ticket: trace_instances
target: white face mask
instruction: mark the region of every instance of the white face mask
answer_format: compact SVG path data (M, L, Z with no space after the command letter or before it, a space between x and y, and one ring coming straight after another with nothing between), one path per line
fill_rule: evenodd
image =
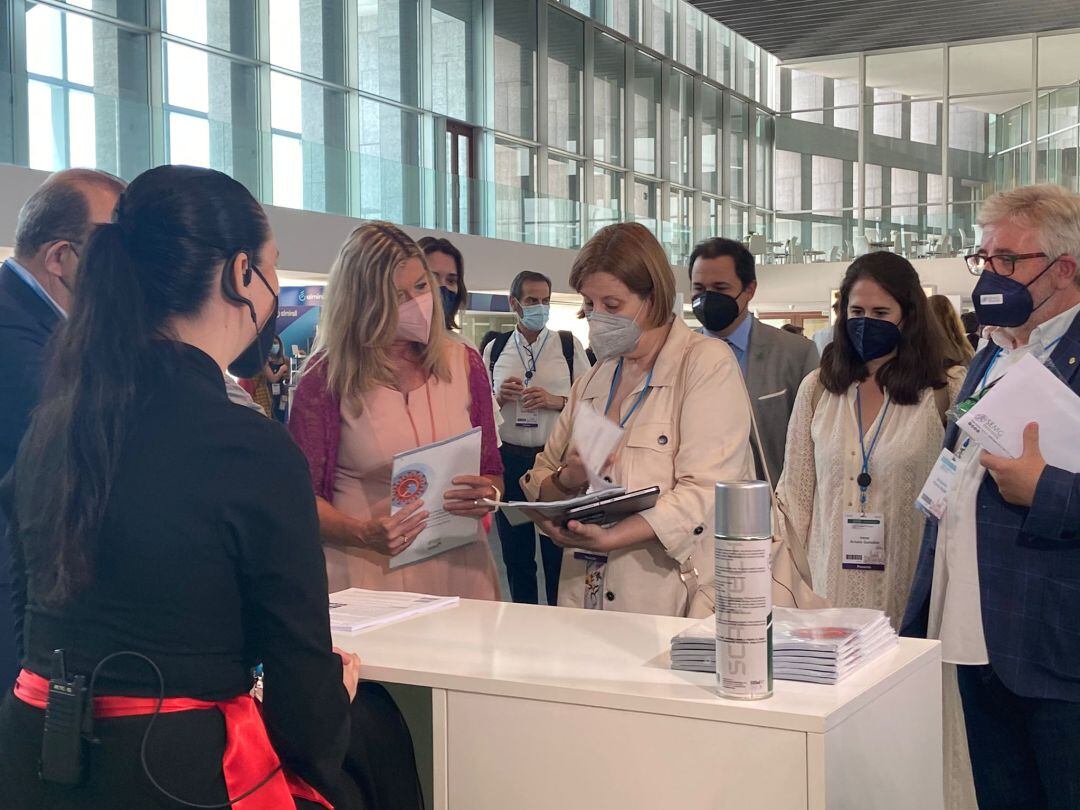
M429 344L433 311L433 295L430 291L400 304L398 310L398 324L395 339L400 340L425 344Z
M624 316L593 311L588 315L590 347L596 355L598 360L602 360L625 355L635 349L642 335L642 330L636 320L644 306L644 300L633 318Z

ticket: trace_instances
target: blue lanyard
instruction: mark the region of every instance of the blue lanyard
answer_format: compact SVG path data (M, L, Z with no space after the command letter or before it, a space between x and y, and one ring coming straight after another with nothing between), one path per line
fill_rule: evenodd
M650 369L645 381L643 389L638 395L632 407L625 417L619 422L620 428L624 428L631 417L647 395L650 389L651 380L653 375L653 369ZM607 402L604 412L605 416L609 413L621 375L623 363L623 358L619 358L609 392L609 396Z
M536 372L538 359L541 355L551 334L549 330L538 352L534 355L530 346L525 346L532 364L527 363L523 354L520 339L520 332L515 331L514 342L521 361L526 373L526 378L525 383L527 388Z
M859 441L862 458L861 472L858 479L858 483L860 491L860 506L863 513L865 513L868 489L872 480L869 471L870 460L879 438L891 401L890 397L886 394L884 406L879 418L878 426L872 439L868 451L865 445L861 411L861 391L857 385L856 390L856 413Z

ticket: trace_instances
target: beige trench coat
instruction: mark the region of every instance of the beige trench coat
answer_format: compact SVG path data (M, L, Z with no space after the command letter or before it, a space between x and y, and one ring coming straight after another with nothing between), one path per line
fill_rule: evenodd
M696 571L697 587L707 589L709 606L712 600L714 557L713 546L714 486L717 481L753 479L753 461L750 445L750 404L737 360L726 343L692 332L681 320L676 319L654 366L650 392L628 421L610 477L629 491L658 485L662 491L656 507L641 513L659 539L610 553L602 587L604 610L685 616L693 599L694 576L683 576ZM533 469L520 480L527 498L537 499L541 485L569 455L573 415L579 406L604 412L617 362L609 359L597 365L575 383L567 404ZM586 562L568 548L563 559L558 605L583 608ZM630 412L644 381L622 402L620 419Z

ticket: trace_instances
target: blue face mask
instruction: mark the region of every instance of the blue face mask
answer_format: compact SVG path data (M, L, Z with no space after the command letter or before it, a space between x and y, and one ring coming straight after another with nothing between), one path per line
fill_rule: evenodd
M445 314L450 315L454 314L459 300L459 294L446 287L440 287L440 291L443 308Z
M549 319L550 311L550 305L536 305L523 307L520 319L523 326L528 330L534 332L538 332L545 328Z
M890 321L865 317L854 317L847 320L846 329L856 355L865 363L886 356L898 346L901 340L902 334L898 326Z
M1029 289L1032 284L1044 275L1058 259L1053 259L1032 281L1025 285L1012 278L988 271L981 274L972 292L972 297L976 315L980 324L1007 328L1020 326L1027 322L1036 308ZM1046 303L1049 297L1038 305L1040 306Z

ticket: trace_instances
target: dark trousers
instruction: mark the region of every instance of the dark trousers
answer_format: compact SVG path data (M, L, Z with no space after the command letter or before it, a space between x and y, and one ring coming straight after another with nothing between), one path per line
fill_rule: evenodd
M958 667L958 676L979 810L1073 810L1080 807L1080 704L1057 700L1021 697L1006 688L989 665Z
M18 656L16 651L15 624L12 601L12 593L10 584L0 582L0 697L10 690L14 684L18 671L19 665ZM0 526L0 532L5 529Z
M44 710L28 706L9 692L0 704L0 806L8 810L174 810L182 806L170 800L149 782L140 763L140 749L148 718L128 717L99 720L94 724L99 743L87 746L87 776L83 786L72 788L41 782L38 773L41 753ZM424 805L409 730L390 694L379 684L362 682L350 710L351 727L350 744L337 782L328 796L338 810L423 810ZM163 714L155 724L147 749L147 762L155 779L167 790L194 804L216 805L228 799L222 775L222 756L225 744L224 720L218 709ZM315 810L316 805L297 799L297 810Z
M535 527L531 522L514 527L501 511L496 513L496 522L512 600L517 603L539 604L537 575ZM505 444L501 449L507 500L524 500L525 496L520 487L520 478L532 468L536 457L542 448L524 448ZM563 550L552 542L550 538L541 535L539 540L544 571L547 603L556 606Z

